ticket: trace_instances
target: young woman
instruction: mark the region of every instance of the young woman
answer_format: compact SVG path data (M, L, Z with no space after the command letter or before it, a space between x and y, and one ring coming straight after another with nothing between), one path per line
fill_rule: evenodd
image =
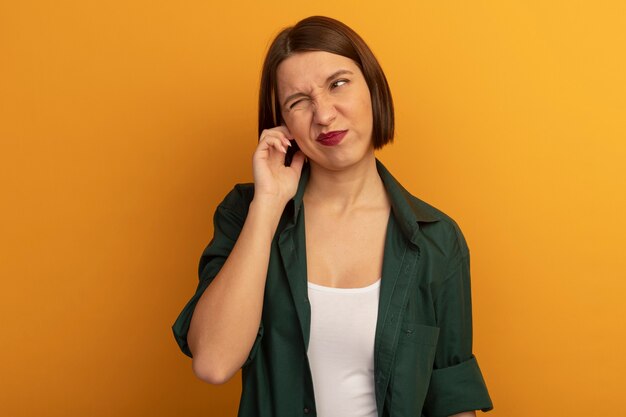
M214 236L200 259L198 288L172 328L182 351L193 358L193 370L199 378L215 384L224 383L242 368L242 393L239 416L277 417L303 415L326 417L421 416L474 416L474 410L491 410L492 404L472 349L472 318L468 249L460 229L451 218L408 193L376 158L374 151L394 139L393 103L384 72L363 40L345 24L329 18L314 16L280 32L266 55L261 81L259 119L259 142L253 157L254 184L237 185L217 208L214 220Z

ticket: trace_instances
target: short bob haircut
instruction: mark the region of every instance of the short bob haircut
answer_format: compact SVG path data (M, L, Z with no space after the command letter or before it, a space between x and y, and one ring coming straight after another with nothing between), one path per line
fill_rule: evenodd
M373 53L360 36L345 24L332 18L321 16L311 16L300 21L294 26L283 29L276 37L270 46L263 65L259 95L258 135L265 129L270 129L283 123L280 104L277 98L277 67L287 58L299 52L316 51L325 51L352 59L359 67L368 85L371 97L373 117L372 141L376 150L393 141L394 133L394 113L392 96L384 73Z

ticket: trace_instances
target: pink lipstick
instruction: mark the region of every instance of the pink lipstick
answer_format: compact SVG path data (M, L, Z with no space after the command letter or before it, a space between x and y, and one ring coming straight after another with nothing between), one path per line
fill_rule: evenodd
M325 133L320 134L317 138L318 142L325 146L334 146L340 143L346 134L347 134L348 130L344 130L340 131L333 131Z

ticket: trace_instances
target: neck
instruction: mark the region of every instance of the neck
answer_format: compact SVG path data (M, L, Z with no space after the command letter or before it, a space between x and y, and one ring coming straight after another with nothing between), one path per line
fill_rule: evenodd
M386 195L382 181L377 171L374 153L372 151L371 158L366 158L354 165L339 171L329 170L311 161L311 173L304 196L305 203L322 204L331 208L342 211L364 205L377 205L382 201L386 201Z

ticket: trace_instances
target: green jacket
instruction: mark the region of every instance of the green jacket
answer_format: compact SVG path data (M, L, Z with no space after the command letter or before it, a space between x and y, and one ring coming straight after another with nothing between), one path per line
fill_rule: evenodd
M389 220L385 244L374 352L375 391L379 417L447 416L463 411L492 409L492 404L478 364L472 352L472 314L468 247L458 226L451 218L408 193L378 160L377 167L391 201L392 213ZM257 338L242 369L242 393L238 416L243 417L268 417L315 416L316 411L312 379L307 356L311 315L307 289L303 196L310 170L305 164L296 195L285 209L273 240L266 284L262 317ZM173 326L174 335L183 352L191 357L186 338L194 308L199 298L223 265L237 239L244 222L254 190L253 183L235 186L218 207L214 217L214 237L201 255L199 269L199 284L195 294L184 308Z

